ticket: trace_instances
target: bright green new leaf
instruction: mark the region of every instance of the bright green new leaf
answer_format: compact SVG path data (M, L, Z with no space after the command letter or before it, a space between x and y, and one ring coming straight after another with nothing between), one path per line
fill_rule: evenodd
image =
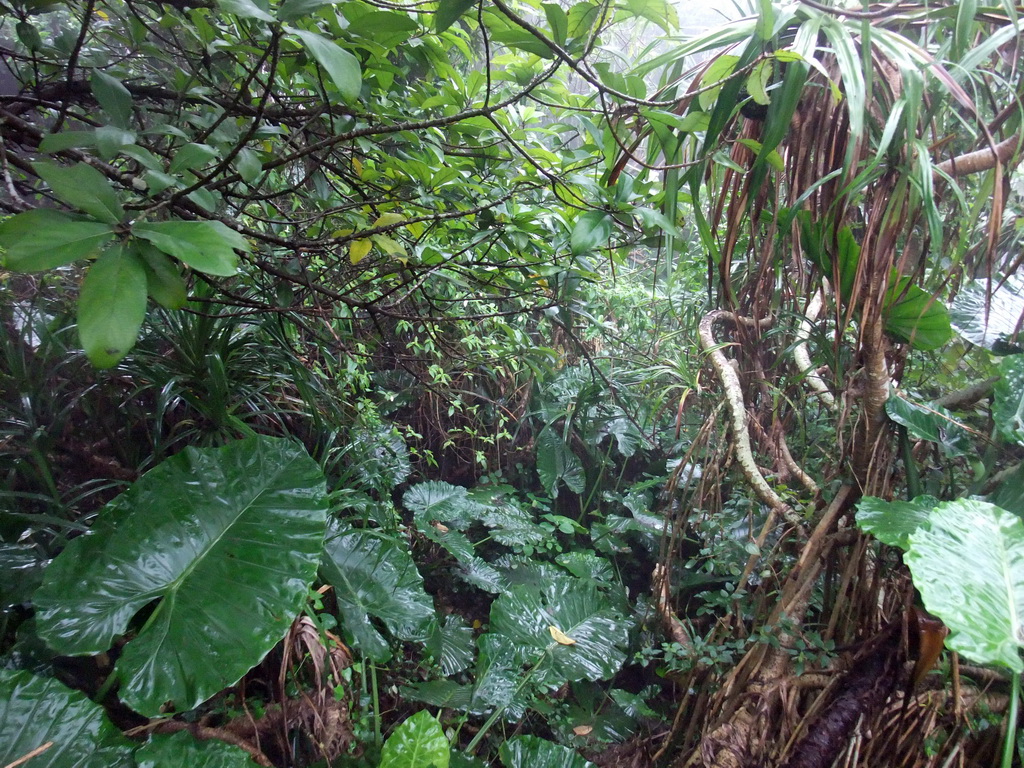
M91 363L98 368L108 368L117 364L133 346L146 313L147 279L144 263L136 250L119 243L101 254L88 270L82 284L77 307L77 323L81 344Z
M39 632L48 645L65 656L105 652L142 609L153 607L143 626L125 646L115 668L122 700L141 714L157 716L169 700L179 712L190 709L236 681L263 658L284 635L304 603L321 555L327 509L325 481L320 469L301 446L289 440L256 436L216 449L189 448L156 466L101 511L91 535L78 537L53 561L35 598Z
M911 534L905 559L928 610L943 620L950 632L946 645L978 664L998 664L1018 674L1024 671L1020 653L1024 637L1024 524L1019 517L986 502L961 499L939 505L929 518L929 524Z
M108 720L102 707L78 691L68 688L55 679L38 677L26 671L15 672L0 670L0 765L11 765L42 745L53 742L40 756L24 764L25 768L44 765L48 768L114 768L130 765L130 744Z
M341 627L346 639L371 660L380 663L391 658L388 643L375 627L370 617L378 618L396 638L409 641L427 640L430 625L435 616L432 599L424 591L422 578L415 567L405 542L374 531L355 529L333 524L325 543L322 564L323 577L334 587L341 615Z
M353 103L358 100L362 85L362 76L360 64L356 57L333 42L313 32L298 29L288 28L289 32L299 37L307 51L323 68L331 81L345 102Z
M747 78L746 83L747 90L751 97L757 104L766 105L770 104L770 98L767 92L767 88L771 84L773 73L773 61L768 57L756 63Z
M592 763L570 748L546 740L537 736L521 735L504 741L499 748L499 756L505 768L596 768Z
M132 119L132 95L120 80L98 69L94 69L90 76L90 86L97 101L110 118L116 127L120 129L130 129Z
M1005 356L1000 362L999 369L1001 377L996 383L994 388L993 419L1000 435L1009 442L1024 445L1024 354Z
M859 528L872 535L884 544L906 550L909 545L909 536L926 523L931 513L939 503L938 499L925 495L915 497L912 501L888 501L875 497L863 497L857 506L856 521Z
M187 304L187 287L179 266L166 255L147 242L139 240L132 240L133 246L142 258L146 271L148 295L165 309L181 309Z
M448 768L450 759L450 745L439 722L424 709L408 718L389 736L382 749L379 768Z
M698 96L698 102L702 111L707 112L713 108L724 83L732 74L739 60L738 56L727 54L723 54L714 59L705 71L700 82L701 91Z
M235 250L247 252L251 249L248 242L238 233L218 221L167 221L152 223L140 223L133 227L133 234L151 243L163 252L176 258L200 272L221 276L231 276L236 273L238 260Z
M50 187L54 194L64 202L89 214L95 218L108 224L117 225L125 215L125 212L119 201L115 190L103 174L85 163L78 163L72 166L60 166L47 162L33 163L33 169Z
M166 768L170 766L194 766L204 768L252 768L255 764L248 753L239 747L216 739L200 740L187 731L168 735L153 735L146 744L139 748L135 755L136 768Z
M437 33L443 32L459 19L464 13L477 4L478 0L439 0L437 10L434 17L434 28Z
M114 231L108 224L92 221L83 221L53 210L39 208L20 213L0 223L0 248L5 249L4 266L11 271L22 272L35 272L55 268L92 255L114 238Z
M580 255L591 251L607 242L611 235L612 229L612 217L604 211L592 210L582 214L576 222L571 235L571 248L573 255Z

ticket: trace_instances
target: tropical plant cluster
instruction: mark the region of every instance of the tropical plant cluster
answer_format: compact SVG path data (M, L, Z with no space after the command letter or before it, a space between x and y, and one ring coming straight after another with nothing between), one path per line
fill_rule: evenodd
M1012 766L1024 750L1018 724L1024 596L1024 283L1021 279L1021 9L1014 5L759 1L708 32L682 35L678 8L664 0L516 2L349 0L6 0L0 3L0 295L0 766L477 766Z

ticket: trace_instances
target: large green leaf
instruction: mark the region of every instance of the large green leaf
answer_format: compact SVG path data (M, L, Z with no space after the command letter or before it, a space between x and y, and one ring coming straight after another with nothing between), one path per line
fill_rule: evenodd
M936 349L949 341L952 336L952 331L949 314L944 304L930 294L911 282L911 278L904 277L897 279L887 292L884 309L885 330L900 340L909 343L916 349L925 350Z
M472 7L477 4L478 0L439 0L434 19L435 32L443 32L462 16L467 11Z
M432 600L424 591L422 578L416 568L404 542L375 531L349 528L334 523L325 544L322 568L325 579L333 585L342 616L341 625L346 638L372 660L384 663L390 656L388 643L374 626L371 617L380 619L392 634L403 640L426 641L435 614Z
M129 765L130 745L107 718L101 706L88 699L84 694L68 688L56 680L37 677L27 672L0 671L0 765L10 765L34 750L52 742L39 756L22 764L27 768L112 768L123 763Z
M946 645L977 663L1001 665L1020 674L1024 669L1019 655L1024 635L1024 524L1019 517L986 502L970 500L958 500L939 505L929 518L929 524L911 534L905 558L927 609L943 620L950 632Z
M524 735L512 738L502 743L499 753L503 765L507 768L594 768L594 764L587 760L572 749L535 736Z
M1024 519L1024 463L1017 466L1003 481L1000 485L990 496L988 500L992 503L1015 514Z
M47 162L38 162L33 164L34 171L48 184L55 195L68 204L81 210L99 220L108 224L117 225L126 214L110 182L99 171L84 163L78 163L72 166L60 166Z
M953 302L950 313L953 328L968 342L999 352L1003 345L1014 343L1017 338L1016 331L1018 321L1024 313L1024 275L1017 275L1002 281L977 280L966 284L957 295Z
M82 284L77 310L78 331L82 346L91 363L98 368L108 368L117 364L133 346L146 313L147 291L147 276L144 263L134 248L118 243L100 255L88 271Z
M93 70L90 76L90 87L97 101L113 122L118 128L127 129L131 127L133 102L131 94L121 81L97 68Z
M14 216L0 223L0 249L5 249L4 264L7 269L20 272L30 272L48 270L92 255L114 237L114 231L109 225L98 222L75 219L57 211L46 209L34 209Z
M586 212L579 217L573 229L571 236L571 250L574 255L581 255L597 248L608 241L612 231L612 217L604 211L595 210Z
M115 670L121 679L120 698L142 714L157 715L168 700L180 711L192 708L241 677L281 639L302 606L319 561L326 520L326 490L322 472L301 446L287 440L258 436L215 449L188 449L158 465L103 510L90 534L73 540L51 565L35 598L40 635L59 653L71 655L105 652L142 609L153 604L153 610L135 637L124 648Z
M236 274L238 259L234 251L249 252L250 246L243 237L220 222L214 221L166 221L151 223L140 223L133 227L133 234L152 243L155 247L203 273L220 276L231 276Z
M885 403L886 412L890 419L907 428L908 434L915 439L939 443L948 456L959 456L973 452L973 445L969 434L948 410L932 404L916 404L904 397L892 394Z
M541 481L548 493L554 497L558 495L559 481L563 482L572 492L579 494L585 490L585 480L583 467L580 461L556 431L550 425L544 427L536 438L537 458L537 471Z
M1000 436L1005 440L1024 446L1024 354L1004 357L998 366L1001 377L994 386L993 418Z
M334 86L346 102L353 103L358 100L362 85L362 75L359 60L352 54L331 41L313 32L297 29L288 29L291 33L299 37L307 51L325 70Z
M514 586L491 605L489 632L480 638L481 652L494 658L498 646L510 649L519 664L531 666L534 681L541 686L556 687L567 681L607 679L616 673L625 659L628 624L616 602L592 583L561 574L555 574L540 584L522 584ZM559 641L555 635L567 637L571 642Z
M406 719L389 737L382 748L379 768L448 768L450 756L450 745L439 722L428 712L423 710Z
M252 768L256 765L247 753L239 747L215 739L199 740L186 731L170 735L155 735L135 753L135 757L137 768L167 768L171 766L195 766L199 768Z
M908 548L910 535L927 522L932 511L939 503L938 499L925 495L916 497L911 501L888 501L875 497L863 497L857 506L856 518L857 526L887 545L897 547L904 550Z

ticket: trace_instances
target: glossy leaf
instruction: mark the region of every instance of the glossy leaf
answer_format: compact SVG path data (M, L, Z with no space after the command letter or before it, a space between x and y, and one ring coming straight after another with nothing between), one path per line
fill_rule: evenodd
M179 266L163 253L148 243L141 241L135 241L135 246L142 259L146 270L147 290L151 298L166 309L181 309L187 304L187 287Z
M85 163L80 163L70 166L60 166L47 162L38 162L33 164L34 170L50 187L54 194L66 203L87 213L99 220L108 224L117 224L126 215L111 184L103 174Z
M900 340L909 343L915 348L921 350L937 349L949 341L952 336L952 331L949 314L944 304L929 293L910 282L910 278L899 278L890 288L886 296L886 304L884 310L885 330Z
M371 617L379 619L396 638L409 641L423 641L427 639L431 622L435 616L433 602L423 589L423 580L415 566L404 542L374 531L354 529L334 524L325 543L322 570L324 577L334 588L341 616L341 628L347 640L373 661L383 662L391 658L388 642L374 626Z
M52 563L35 598L40 635L53 648L66 656L105 652L140 610L156 603L138 634L126 645L114 671L121 679L120 698L142 714L157 715L168 700L180 711L190 709L237 680L254 665L283 637L303 603L320 557L326 514L325 482L322 473L303 448L292 441L259 436L230 444L220 449L187 449L152 469L102 511L91 534L74 539Z
M505 768L595 768L594 764L587 760L572 749L535 736L524 735L517 736L502 743L498 753Z
M151 243L161 251L178 259L193 268L203 273L220 276L233 276L237 270L238 258L234 251L249 252L250 246L243 237L220 222L214 221L166 221L153 223L141 223L133 227L133 234Z
M78 332L82 346L91 363L98 368L109 368L118 363L134 345L146 313L147 291L147 276L143 261L135 249L120 243L106 250L90 267L82 283L77 309Z
M910 535L910 546L905 558L928 611L942 619L951 632L945 644L976 663L1001 665L1017 673L1024 672L1020 654L1024 629L1024 524L1019 517L986 502L967 500L939 504L931 516L928 524Z
M443 32L447 29L471 8L477 4L478 0L439 0L436 12L434 18L434 28L437 33Z
M223 10L236 15L241 18L245 18L268 22L272 22L276 20L270 13L265 4L254 0L218 0L218 4Z
M988 500L992 503L1019 516L1024 520L1024 463L1017 466L1002 482L990 496Z
M34 209L16 215L0 223L0 248L5 249L4 264L7 269L20 272L32 272L52 269L92 255L114 238L114 232L110 226L99 222L78 220L51 209Z
M407 718L389 737L382 748L379 768L449 768L450 745L439 722L428 711L423 710Z
M1003 358L999 365L1000 378L994 385L993 420L1000 435L1005 441L1024 445L1024 355L1012 355Z
M362 85L362 75L359 62L356 57L333 42L313 32L290 28L291 33L299 37L307 51L323 68L345 102L353 103L358 99Z
M628 624L611 598L592 584L557 572L540 584L522 584L514 586L491 605L489 632L480 638L481 652L493 657L498 645L511 650L516 663L531 666L534 681L541 686L554 688L567 681L607 679L616 673L625 659ZM555 626L561 633L576 642L570 645L562 644L552 637L550 626Z
M907 428L909 436L916 440L924 440L939 443L947 455L958 456L973 452L973 445L968 432L949 411L937 405L914 403L904 397L892 394L885 403L886 412L890 419Z
M954 300L950 311L953 328L967 341L997 352L1008 344L1016 344L1016 325L1024 313L1024 276L1013 276L999 284L999 281L972 281L963 287Z
M26 671L15 672L0 670L0 765L11 765L35 749L52 742L39 756L22 764L28 768L43 766L50 768L114 768L120 765L130 765L130 744L108 720L102 707L90 700L83 693L68 688L55 679L38 677Z
M536 438L537 456L537 472L544 487L553 497L557 496L560 481L571 491L578 494L585 490L585 478L582 465L579 459L565 443L561 436L550 426L545 426Z
M938 499L925 495L916 497L911 501L888 501L875 497L863 497L857 506L856 521L859 528L872 535L884 544L905 550L909 547L909 536L927 523L931 513L939 503Z
M731 76L739 61L739 57L731 54L724 54L716 57L702 75L700 83L701 91L698 95L698 102L701 110L707 112L714 108L725 81Z
M186 731L170 735L153 735L146 744L139 748L135 755L136 768L165 768L169 766L195 766L203 768L252 768L255 764L248 753L237 746L215 739L199 740Z
M209 145L197 143L188 143L178 149L175 153L168 168L169 172L173 174L187 170L191 170L208 164L219 156L218 151Z
M771 83L773 72L773 64L771 59L762 59L753 68L747 78L746 83L746 88L751 97L757 104L766 105L770 104L770 98L767 92L767 88Z

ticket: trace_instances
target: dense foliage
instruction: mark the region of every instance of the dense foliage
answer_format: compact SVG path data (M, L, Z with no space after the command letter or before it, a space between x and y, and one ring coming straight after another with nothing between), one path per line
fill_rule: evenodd
M779 766L1013 764L1016 750L1024 586L1024 282L1020 281L1021 18L1016 7L757 2L748 14L702 34L680 36L679 9L663 0L553 2L336 0L2 1L0 302L0 765L552 766L621 765Z

